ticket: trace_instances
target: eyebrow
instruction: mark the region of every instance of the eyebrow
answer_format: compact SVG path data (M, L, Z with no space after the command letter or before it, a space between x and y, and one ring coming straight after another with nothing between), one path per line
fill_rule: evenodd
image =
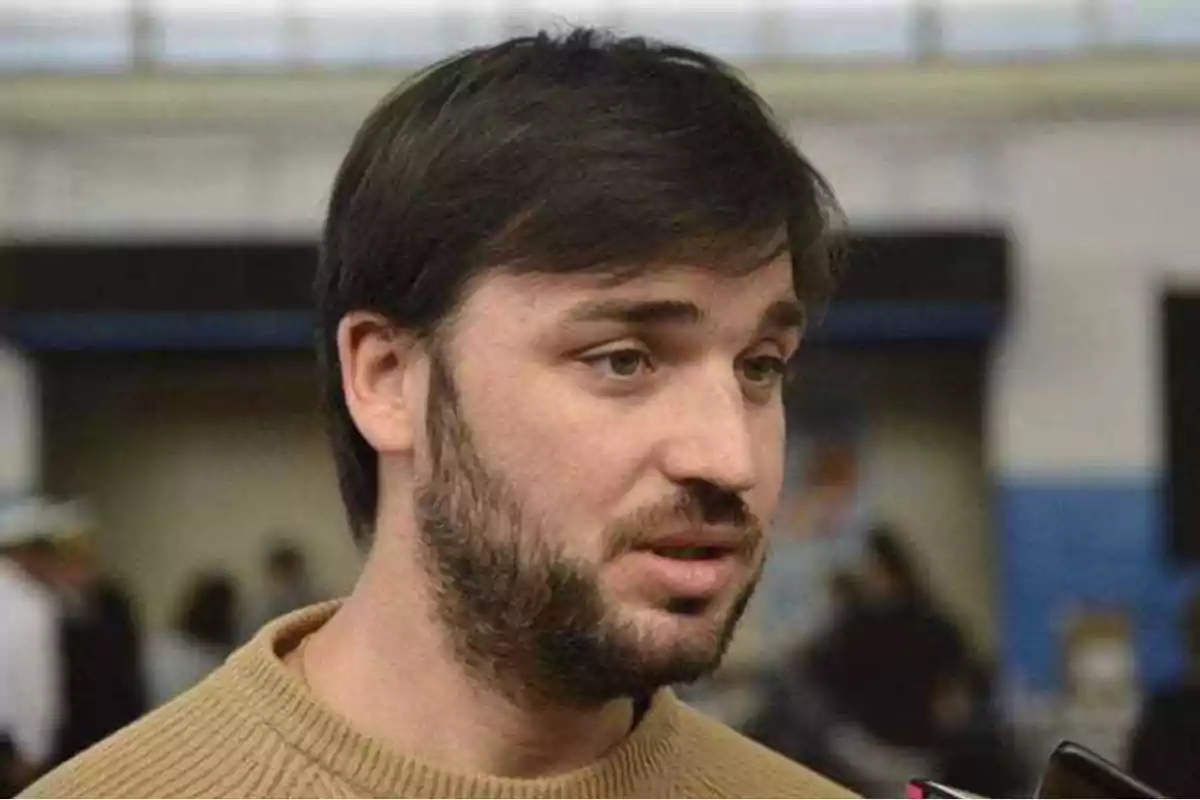
M775 301L764 312L759 327L759 333L769 330L782 331L795 329L802 332L805 328L807 323L807 315L805 307L799 300L789 298Z
M697 323L705 316L698 306L688 301L670 300L641 301L623 300L604 300L582 303L572 308L566 318L571 322L617 322L632 325L645 325L669 323Z
M679 300L663 300L643 301L615 299L581 303L570 310L567 315L567 322L615 322L630 325L681 324L697 324L705 318L705 312L692 302ZM758 332L804 329L807 317L804 306L798 300L789 298L775 301L764 311L758 326Z

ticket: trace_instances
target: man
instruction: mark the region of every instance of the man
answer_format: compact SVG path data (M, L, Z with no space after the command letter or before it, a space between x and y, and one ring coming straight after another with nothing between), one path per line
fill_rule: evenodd
M773 511L782 476L784 424L781 384L785 363L799 345L804 308L822 297L830 278L827 186L771 121L757 97L718 62L698 52L578 30L562 38L524 37L447 60L383 102L360 129L333 187L316 290L336 459L350 524L369 556L351 597L276 620L198 689L50 776L32 793L57 796L782 796L841 795L844 790L683 706L665 686L703 676L717 666L765 558L762 527Z
M10 788L21 788L51 764L62 711L59 629L60 619L57 603L48 584L55 567L55 506L41 499L26 499L0 510L0 685L0 739L8 741L0 753L0 783Z

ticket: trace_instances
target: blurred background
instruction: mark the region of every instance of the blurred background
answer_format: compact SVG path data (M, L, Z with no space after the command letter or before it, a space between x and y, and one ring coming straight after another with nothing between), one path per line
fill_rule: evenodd
M1191 599L1200 575L1200 372L1191 359L1200 339L1200 3L1193 0L753 0L738 2L331 0L0 0L0 512L10 510L7 555L63 603L63 708L53 722L54 744L30 748L9 730L9 755L38 767L52 763L191 684L272 614L349 589L357 568L324 438L310 351L308 287L327 189L354 130L373 103L415 68L459 49L542 27L594 24L703 47L741 67L833 185L851 219L848 279L801 357L801 377L790 404L789 474L770 567L723 670L706 683L680 690L692 701L786 754L826 770L866 794L898 795L910 774L930 774L991 795L1026 792L1049 748L1066 735L1135 770L1166 792L1200 793L1200 778L1176 767L1200 747L1199 694L1200 616ZM109 679L80 677L71 664L109 659ZM127 676L127 702L90 702ZM73 502L30 512L30 496Z

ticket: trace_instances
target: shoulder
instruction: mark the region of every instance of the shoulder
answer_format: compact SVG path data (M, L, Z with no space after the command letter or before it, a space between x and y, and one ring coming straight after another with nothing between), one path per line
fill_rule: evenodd
M4 563L0 557L0 603L7 613L0 617L0 621L15 624L28 623L41 624L54 620L56 613L56 605L52 595L32 580L18 573L16 568Z
M679 711L680 739L693 777L704 783L703 791L706 796L740 797L801 797L846 798L855 796L852 792L811 770L753 741L729 727L682 703Z
M282 787L266 785L254 770L280 748L274 732L243 710L243 704L213 676L179 698L159 708L48 773L23 793L22 797L119 797L250 796L249 785L276 792Z
M5 611L0 617L0 638L9 642L22 642L21 647L2 648L14 658L52 645L56 646L60 619L56 605L52 599L33 592L15 592L8 595L0 596L0 607Z

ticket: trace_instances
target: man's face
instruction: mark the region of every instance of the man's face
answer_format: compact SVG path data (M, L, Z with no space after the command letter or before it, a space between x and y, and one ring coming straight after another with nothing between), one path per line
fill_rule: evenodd
M716 667L756 581L765 552L761 527L774 511L782 477L784 434L781 368L799 344L799 311L786 259L746 276L726 276L699 269L668 269L618 283L595 277L493 274L481 281L466 300L450 334L433 355L425 440L417 445L417 503L426 558L444 621L465 663L491 681L529 687L562 701L596 703L699 677Z

